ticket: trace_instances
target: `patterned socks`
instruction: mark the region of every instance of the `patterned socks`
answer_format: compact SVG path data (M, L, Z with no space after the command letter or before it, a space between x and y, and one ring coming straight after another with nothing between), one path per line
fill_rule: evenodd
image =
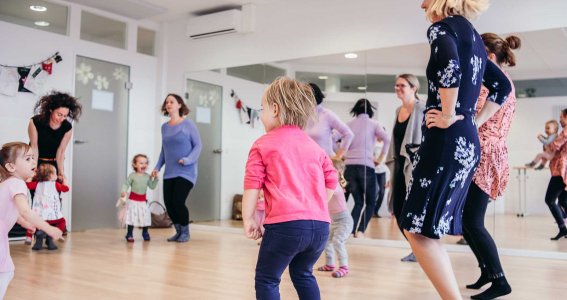
M340 266L340 268L336 271L332 273L332 276L335 278L341 278L347 276L347 275L349 272L348 266Z
M325 264L327 265L322 266L317 269L318 271L329 272L333 272L332 275L335 278L341 278L347 276L348 272L349 274L349 270L348 266L341 266L335 271L334 272L335 268L334 265L329 265Z
M329 272L334 271L334 265L325 265L320 267L316 270L320 271Z

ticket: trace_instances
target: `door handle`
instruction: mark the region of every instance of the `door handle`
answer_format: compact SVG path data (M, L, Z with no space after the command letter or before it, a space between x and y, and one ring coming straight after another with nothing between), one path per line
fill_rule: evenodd
M212 152L216 154L221 154L222 153L222 149L214 149Z
M80 140L75 140L74 143L76 145L80 145L88 143L88 141Z

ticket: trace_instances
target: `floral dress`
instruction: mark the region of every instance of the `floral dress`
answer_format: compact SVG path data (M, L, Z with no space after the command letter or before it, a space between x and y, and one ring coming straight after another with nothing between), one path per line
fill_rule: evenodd
M457 121L447 129L434 127L429 129L425 126L425 118L422 124L422 142L413 162L413 170L399 224L402 229L431 238L437 239L447 234L454 235L462 234L462 213L467 192L480 158L480 145L475 120L475 106L483 84L490 90L486 100L501 104L505 101L511 90L511 85L503 72L494 64L488 60L482 39L468 20L461 16L451 16L431 25L428 31L431 53L426 72L428 83L428 99L426 105L426 111L433 109L441 110L441 101L438 88L459 88L456 109L456 114L464 116L464 120Z

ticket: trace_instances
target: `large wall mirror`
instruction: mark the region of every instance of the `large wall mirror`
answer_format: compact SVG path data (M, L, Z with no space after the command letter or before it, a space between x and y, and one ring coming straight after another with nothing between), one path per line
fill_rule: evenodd
M235 67L188 74L187 77L223 86L223 189L221 193L221 221L209 221L202 224L235 227L241 226L239 221L229 221L232 207L232 197L241 190L244 166L249 148L252 142L263 133L262 125L253 112L238 110L236 102L239 98L246 108L258 109L263 90L276 76L286 75L302 81L317 84L326 96L321 106L332 111L346 124L354 120L350 112L359 99L368 99L375 110L372 119L380 124L391 140L397 119L396 110L401 104L400 95L395 92L396 75L407 73L416 75L419 81L418 98L425 103L427 96L427 83L425 77L425 70L429 56L429 45L424 43L413 45L353 52ZM556 242L549 239L557 233L557 227L544 200L550 173L549 167L540 170L521 168L543 149L536 135L545 133L545 122L551 119L558 120L560 110L567 107L567 50L567 28L515 33L522 41L522 47L516 51L517 66L505 69L513 80L516 88L517 104L507 142L509 153L510 176L505 195L490 202L485 221L486 227L493 236L498 246L503 249L519 249L524 256L530 253L567 253L567 238ZM384 194L382 199L371 199L375 204L377 200L381 207L372 211L365 234L365 239L405 241L392 214L392 205L389 200L394 187L390 185L381 186L379 178L384 176L389 182L390 170L382 176L383 168L377 168L377 173L371 173L379 189L383 188ZM372 153L365 153L369 157L378 157L384 144L368 138L365 142L371 144ZM448 236L443 241L449 245L456 245L460 237ZM347 202L350 211L356 205L351 192Z

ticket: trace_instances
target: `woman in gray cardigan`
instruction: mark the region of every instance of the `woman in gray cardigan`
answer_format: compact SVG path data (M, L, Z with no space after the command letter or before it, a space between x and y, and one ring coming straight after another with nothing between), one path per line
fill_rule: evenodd
M420 85L416 76L411 74L401 74L396 77L395 91L402 104L396 111L396 120L394 123L392 136L390 146L386 158L386 163L391 173L389 184L390 187L389 206L396 218L399 220L406 197L406 187L412 175L412 165L409 154L406 149L406 145L418 145L421 143L422 135L421 127L422 125L425 107L425 103L419 100L417 95ZM409 261L416 262L415 257L413 253L403 258L402 261Z

